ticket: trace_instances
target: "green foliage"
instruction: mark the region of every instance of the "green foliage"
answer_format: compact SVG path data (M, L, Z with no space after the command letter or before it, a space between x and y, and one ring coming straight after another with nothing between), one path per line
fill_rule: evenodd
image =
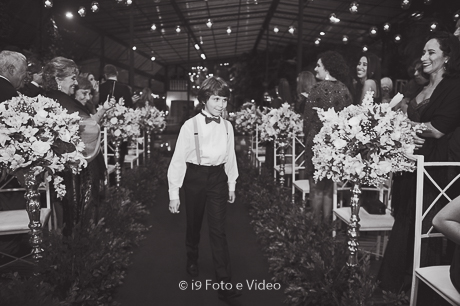
M138 246L148 228L143 220L149 212L144 204L151 202L158 186L157 174L164 173L165 163L156 165L152 165L150 170L139 167L130 174L134 178L140 182L148 182L153 185L148 188L143 183L138 185L129 185L134 189L119 189L111 188L106 199L99 207L100 220L96 222L90 218L92 212L88 210L83 218L84 222L76 224L71 235L65 237L59 230L45 233L42 245L45 251L44 256L36 268L37 275L30 277L21 277L17 273L2 275L0 290L0 297L1 305L9 306L26 305L36 306L73 305L118 305L112 298L115 288L121 284L125 276L125 271L129 264L133 248ZM142 203L136 201L137 197L146 201Z
M290 190L283 189L275 185L271 175L258 175L255 169L251 168L246 159L239 159L240 175L238 183L241 192L239 196L250 208L251 222L267 257L274 280L284 284L287 304L292 305L372 305L371 297L377 285L369 274L369 256L362 257L357 267L351 268L346 265L348 255L346 238L342 232L338 231L336 237L331 237L335 226L317 222L307 208L301 205L292 203Z

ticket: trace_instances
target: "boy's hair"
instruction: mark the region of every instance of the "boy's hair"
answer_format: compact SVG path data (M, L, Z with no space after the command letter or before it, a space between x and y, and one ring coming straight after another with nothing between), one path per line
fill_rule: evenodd
M205 80L202 84L198 92L197 96L200 103L205 104L209 99L213 95L218 96L225 97L229 98L230 94L230 90L229 87L225 81L219 77L214 76Z

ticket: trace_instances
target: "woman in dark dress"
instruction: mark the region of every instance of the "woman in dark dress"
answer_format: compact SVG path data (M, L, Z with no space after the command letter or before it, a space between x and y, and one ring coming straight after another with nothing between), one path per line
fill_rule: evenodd
M44 87L47 96L55 100L70 113L77 112L82 119L80 123L80 135L85 145L85 149L84 154L88 163L88 167L84 169L77 175L67 172L64 173L64 181L66 188L66 195L62 202L64 234L70 234L74 225L79 222L84 210L90 207L97 208L99 200L98 196L99 192L98 187L94 186L93 176L103 176L98 169L104 169L104 166L95 164L101 162L101 158L96 158L100 152L100 131L99 122L106 110L110 108L114 104L115 100L108 101L98 110L96 114L91 115L87 108L72 97L78 84L77 80L78 70L77 66L74 61L61 57L56 57L49 61L45 66L43 71Z
M431 33L426 41L422 58L423 72L429 75L430 81L415 98L409 102L407 112L409 119L415 123L422 122L426 125L427 129L415 137L416 149L415 154L423 155L426 161L449 161L449 142L456 128L460 126L460 42L451 34L444 32ZM395 221L383 259L378 276L381 289L396 292L409 290L412 273L415 223L415 204L416 186L415 173L406 172L394 176L392 206L394 210ZM441 250L438 243L423 246L421 261L422 265L428 263L434 264L439 263ZM434 198L438 192L432 184L426 183L424 187L424 205ZM429 172L438 183L446 185L447 173L434 169ZM451 189L454 193L450 194L455 198L455 193L459 194L460 190ZM418 290L423 294L426 290Z

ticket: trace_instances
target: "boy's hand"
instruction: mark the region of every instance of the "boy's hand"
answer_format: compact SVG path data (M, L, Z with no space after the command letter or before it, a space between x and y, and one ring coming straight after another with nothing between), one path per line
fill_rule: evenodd
M228 202L230 203L234 203L236 197L235 195L235 191L229 191L229 197Z

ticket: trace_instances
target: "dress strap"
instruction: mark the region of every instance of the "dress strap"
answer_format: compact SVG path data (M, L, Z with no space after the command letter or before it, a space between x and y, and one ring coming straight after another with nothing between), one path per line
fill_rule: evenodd
M201 161L200 150L199 142L198 129L196 116L194 117L193 118L194 130L195 146L197 161L198 165L201 165Z

